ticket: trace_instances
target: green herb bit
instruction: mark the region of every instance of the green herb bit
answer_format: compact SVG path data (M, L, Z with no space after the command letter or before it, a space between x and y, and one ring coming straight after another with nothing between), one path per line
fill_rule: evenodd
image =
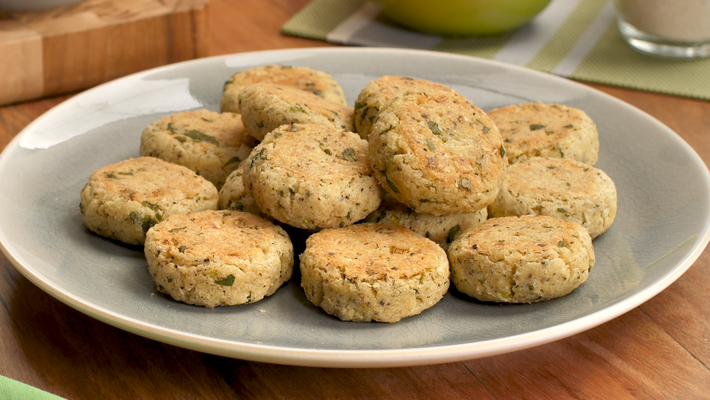
M158 205L150 203L146 201L143 201L142 204L145 207L147 207L154 211L161 211L160 207Z
M386 181L389 187L391 188L394 193L399 193L399 191L393 182L389 179L388 172L389 171L391 171L394 167L394 156L389 156L386 158L385 165L385 175Z
M529 127L530 130L533 131L542 129L546 126L543 125L537 124L531 124Z
M356 112L362 108L365 107L365 104L358 102L356 102L354 106L354 112Z
M357 161L355 157L356 153L355 149L351 148L346 148L341 154L336 156L337 157L346 161L352 162L356 162Z
M436 147L435 146L431 140L427 139L426 142L427 145L431 151L436 151Z
M564 128L571 129L572 129L575 127L571 124L567 124L569 125L564 126Z
M223 90L224 92L224 88L230 84L232 84L234 82L233 77L229 79L223 84Z
M111 173L107 173L106 176L108 178L114 179L118 179L117 176Z
M167 129L172 133L176 133L176 129L173 122L169 122L167 125Z
M175 137L176 140L182 143L185 143L187 141L186 137L182 136L179 136Z
M562 240L558 242L558 247L560 248L565 247L567 243L563 240Z
M184 253L187 248L185 245L182 245L178 247L178 251L181 253Z
M234 284L235 280L235 275L231 274L226 277L225 278L220 280L216 280L214 283L221 286L231 286ZM251 298L251 294L250 292L250 296Z
M566 210L563 208L557 208L557 212L562 213L566 213Z
M453 242L454 238L461 228L460 225L456 225L450 229L447 235L447 243L449 243Z
M501 146L499 152L501 156L501 157L505 157L506 153L506 152L503 146Z
M274 138L278 138L279 137L283 135L279 132L275 132L273 136Z
M189 137L194 140L199 141L204 141L219 144L215 137L206 134L200 131L196 130L191 130L187 132L186 131L185 136Z
M484 122L479 119L476 119L476 120L479 124L483 125L483 133L485 134L489 133L490 129L489 127L484 124Z
M326 149L322 149L326 154L331 155L332 155L332 151L330 149L324 148Z
M290 110L294 112L300 112L304 113L306 112L304 108L298 104L297 104L290 107Z
M394 130L394 126L392 125L389 126L389 127L384 130L380 132L380 135L382 135L392 130L393 128Z
M168 232L172 233L177 232L183 230L187 229L186 228L186 226L181 226L183 227L174 228L169 230Z
M262 148L256 153L255 153L250 162L249 167L252 168L258 159L266 160L268 158L262 154L266 151Z
M434 121L428 120L427 121L429 127L433 134L438 135L442 135L443 133L438 125L438 123Z
M158 222L148 217L146 217L136 212L134 212L129 215L129 218L132 224L136 224L140 223L143 233L145 233L153 226Z
M119 175L134 176L133 175L132 171L128 171L130 172L118 172L118 176Z
M232 164L241 162L241 159L238 157L237 156L230 158L223 166L223 168L228 166Z
M209 119L204 117L201 117L202 120L206 122L211 123L215 121L213 119Z
M236 201L232 203L230 208L237 211L242 211L244 210L244 206L243 203L239 201Z

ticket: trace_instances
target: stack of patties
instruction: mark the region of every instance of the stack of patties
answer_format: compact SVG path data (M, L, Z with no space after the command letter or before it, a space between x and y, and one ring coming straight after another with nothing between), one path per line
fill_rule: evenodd
M420 313L440 302L453 283L459 291L481 301L526 303L556 298L570 293L587 279L595 258L591 240L608 229L616 216L616 190L610 178L595 166L599 149L596 126L583 111L561 105L529 103L498 108L486 113L453 88L427 80L388 75L372 80L360 91L353 109L347 107L341 86L327 73L308 68L267 65L235 73L223 87L220 112L193 110L165 116L146 127L141 138L140 157L107 166L95 172L81 193L82 214L88 228L103 236L143 247L157 290L185 303L209 307L252 303L270 295L291 278L296 254L288 231L307 237L300 258L301 284L307 299L326 313L347 321L395 322Z
M488 114L500 130L510 164L506 171L497 197L488 207L489 221L461 235L448 249L453 281L459 291L483 301L527 303L557 298L568 294L585 282L595 261L592 240L610 227L616 215L617 195L614 183L604 172L594 166L598 158L599 144L596 125L583 111L563 105L535 102L492 109Z
M487 151L494 148L496 159L491 167L498 177L479 179L481 175L469 170L458 179L451 193L442 193L447 202L460 216L426 214L433 218L431 224L415 232L417 224L406 226L401 222L418 213L407 208L396 226L382 224L391 219L389 215L403 205L401 198L392 201L393 208L379 208L384 192L392 189L378 175L373 157L371 138L359 128L353 133L353 114L336 103L296 89L260 83L245 87L238 96L245 129L261 140L245 163L243 175L244 190L255 200L260 212L281 223L313 233L307 241L300 265L303 286L308 299L328 313L345 320L393 322L421 312L441 300L449 287L449 269L444 250L426 235L443 244L457 227L474 225L485 219L486 205L494 199L506 161L502 154L500 138L483 112L450 88L432 82L387 76L387 84L397 85L399 81L412 83L409 87L454 96L452 103L461 105L460 115L451 116L462 130L460 147L450 124L435 116L424 124L432 136L431 125L440 123L447 132L438 144L443 150L448 146L465 148L463 156L488 168ZM493 142L482 149L483 138L472 143L464 143L470 135L464 129L491 132ZM376 124L389 99L381 103L371 95L372 103L366 108L378 111L372 120ZM460 200L478 192L487 193L473 205L460 206ZM380 224L357 224L369 216L380 220ZM463 170L459 165L451 165L448 171ZM436 137L431 137L427 146L435 146ZM482 183L489 186L480 191L476 188ZM391 94L400 94L396 88L392 88ZM439 191L450 189L445 183ZM461 155L450 156L458 161ZM379 212L382 218L372 217ZM357 102L358 111L364 111Z
M343 320L393 322L419 313L439 302L448 290L450 283L450 269L444 248L462 227L469 228L485 220L486 208L495 198L507 164L498 130L483 111L451 88L429 81L387 76L369 83L361 92L355 107L355 123L360 135L367 140L369 162L374 176L387 199L366 220L370 222L337 229L323 230L310 237L301 259L302 284L310 301Z

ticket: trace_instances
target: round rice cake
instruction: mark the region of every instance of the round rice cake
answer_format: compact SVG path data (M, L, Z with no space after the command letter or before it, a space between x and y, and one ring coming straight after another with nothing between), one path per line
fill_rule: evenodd
M149 270L159 292L167 294L177 301L210 308L224 306L253 303L273 294L292 276L294 260L293 246L290 239L284 230L270 222L253 214L235 211L203 211L172 216L148 230L144 248Z
M363 219L380 205L381 189L372 175L368 160L367 142L355 133L319 124L293 124L282 126L269 133L259 145L254 148L244 172L244 183L264 213L283 223L299 228L309 230L346 226Z
M244 184L243 179L243 171L247 161L240 163L239 167L228 176L225 183L219 191L219 209L241 211L247 212L264 217L256 201Z
M509 166L507 170L497 198L488 208L490 217L497 217L532 214L546 215L567 221L579 223L587 229L592 238L596 238L610 227L615 218L617 210L617 192L613 181L604 171L581 162L567 159L534 157Z
M507 163L501 137L495 125L483 111L457 92L445 91L420 91L416 92L402 92L392 97L381 109L373 125L369 139L370 160L375 176L385 190L398 201L419 213L437 215L471 213L488 206L496 197Z
M149 156L158 158L190 168L211 182L219 189L224 183L228 175L238 167L239 162L247 158L256 141L245 133L240 115L231 113L217 113L200 108L200 110L179 112L160 119L147 126L141 135L140 156Z
M463 233L449 246L448 255L451 267L451 281L460 292L482 301L509 303L530 303L562 297L570 293L587 280L590 270L595 263L595 255L590 235L581 225L541 215L529 215L518 217L491 218L477 227Z
M349 131L353 131L352 114L352 109L342 104L324 99L314 94L289 86L284 86L267 83L257 83L243 88L239 95L239 101L243 122L248 133L257 140L261 141L267 133L284 124L297 123L314 123L343 129Z
M100 235L133 245L140 245L144 243L147 230L171 215L195 211L218 209L218 191L214 185L188 168L151 157L140 157L108 165L95 171L81 191L80 208L83 220L88 229Z
M221 108L222 112L240 113L238 95L244 87L255 83L264 82L293 87L312 93L326 100L345 105L346 101L342 87L338 83L331 75L324 72L306 67L275 65L265 65L251 68L234 74L224 85L221 100Z
M309 301L329 314L346 321L366 322L374 321L391 323L418 314L434 305L442 299L449 287L449 267L444 250L435 243L402 226L387 224L362 223L343 228L327 229L311 235L306 242L306 248L300 257L300 266L302 286Z
M511 105L491 110L487 113L501 132L508 160L513 163L533 157L543 157L566 158L583 162L590 165L597 164L599 149L598 131L596 125L590 117L582 110L559 104L549 104L538 102L529 102L518 105Z
M472 213L437 216L426 214L417 213L386 195L379 208L366 217L366 222L395 224L406 227L438 244L445 250L457 236L459 232L465 231L478 225L487 219L487 209L483 208Z
M380 109L393 95L406 90L414 91L423 90L453 90L444 85L424 79L418 79L393 75L386 75L370 81L361 91L356 100L353 113L353 118L355 131L360 134L363 138L368 139L369 133L372 125Z

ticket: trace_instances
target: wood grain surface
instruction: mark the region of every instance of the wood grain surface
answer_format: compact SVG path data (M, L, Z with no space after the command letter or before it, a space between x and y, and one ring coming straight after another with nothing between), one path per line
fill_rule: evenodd
M158 66L208 55L207 8L208 0L86 0L77 4L43 11L18 13L0 12L0 105L8 104L87 88L135 72Z
M327 398L350 399L369 398L448 399L710 399L710 297L704 292L710 288L710 251L705 251L688 271L671 286L641 306L601 326L557 342L504 355L447 364L405 368L361 369L304 368L244 361L209 355L168 345L119 330L76 311L44 293L16 271L6 257L0 255L0 374L69 399L312 399ZM211 55L281 48L331 46L325 43L283 36L279 32L281 25L309 2L305 0L212 0L209 9L209 46ZM710 160L710 103L701 101L602 86L591 85L649 113L674 130L695 149L706 163ZM0 108L0 148L4 148L28 123L72 95L65 95Z

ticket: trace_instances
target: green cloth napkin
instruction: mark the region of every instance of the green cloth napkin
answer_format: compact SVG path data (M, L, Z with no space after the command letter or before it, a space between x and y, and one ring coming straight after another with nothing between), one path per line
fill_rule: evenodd
M499 36L479 38L452 38L414 32L390 22L380 13L377 4L366 0L314 0L281 27L284 34L348 45L423 49L453 53L497 60L577 80L700 99L710 100L710 58L688 60L664 58L642 54L632 49L623 39L617 28L613 0L555 0L530 23L517 30Z
M15 380L0 375L0 399L7 400L62 400L63 398Z

